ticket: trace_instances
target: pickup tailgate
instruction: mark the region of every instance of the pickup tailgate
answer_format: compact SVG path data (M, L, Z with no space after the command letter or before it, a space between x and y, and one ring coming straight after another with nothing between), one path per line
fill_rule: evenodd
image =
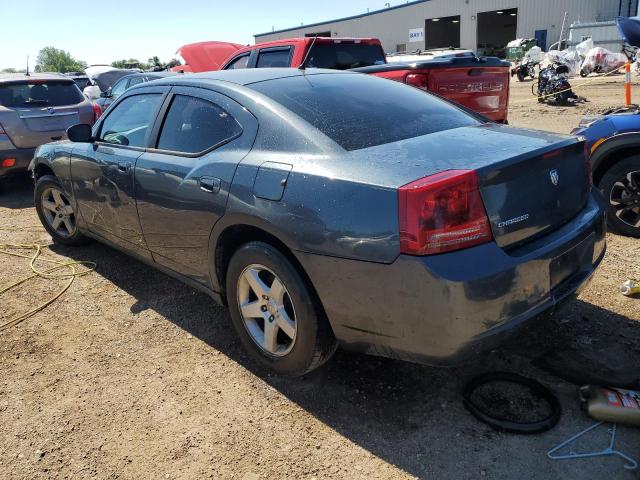
M398 63L354 69L354 71L370 74L406 83L412 86L434 93L481 114L494 121L502 123L506 122L508 113L509 89L510 76L509 71L509 64L496 58L459 57L455 58L436 59L407 64Z

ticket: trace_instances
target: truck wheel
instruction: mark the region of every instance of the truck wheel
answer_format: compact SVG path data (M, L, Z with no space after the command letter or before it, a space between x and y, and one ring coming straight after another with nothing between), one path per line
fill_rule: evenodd
M293 265L279 250L264 242L250 242L239 249L233 256L229 264L226 277L227 299L233 324L244 346L261 365L280 374L293 377L302 375L320 366L331 357L336 348L335 338L320 306L315 303L314 297L306 283Z
M620 234L640 238L640 154L625 159L617 163L607 171L600 181L598 186L607 201L607 213L609 229Z
M57 178L51 175L46 175L41 177L37 180L34 192L34 200L36 211L40 220L44 227L56 243L60 243L66 245L76 246L87 242L88 238L81 234L77 226L77 220L76 213L68 197Z

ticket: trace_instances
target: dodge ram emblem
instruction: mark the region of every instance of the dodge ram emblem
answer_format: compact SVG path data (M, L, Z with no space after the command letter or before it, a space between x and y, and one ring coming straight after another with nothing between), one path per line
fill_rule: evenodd
M549 172L550 177L551 181L554 186L557 186L559 182L559 176L558 171L554 169Z

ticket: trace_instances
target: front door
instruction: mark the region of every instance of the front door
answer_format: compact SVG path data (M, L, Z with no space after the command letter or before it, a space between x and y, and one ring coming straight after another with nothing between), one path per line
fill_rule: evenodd
M164 98L163 92L158 91L140 92L122 99L97 127L97 140L90 144L79 144L73 151L71 162L71 170L74 192L82 218L89 229L107 239L139 254L149 257L145 244L138 218L134 195L135 187L134 169L137 160L143 153L147 143L151 129Z
M546 51L547 37L547 30L536 30L534 35L536 40L537 46L541 48L543 52Z
M173 86L167 103L168 107L164 121L157 121L157 131L151 141L153 146L138 159L135 170L137 207L144 237L156 262L202 283L207 283L209 271L208 254L209 238L214 225L224 213L230 188L237 166L250 150L257 131L257 123L254 117L230 98L212 91L198 88Z

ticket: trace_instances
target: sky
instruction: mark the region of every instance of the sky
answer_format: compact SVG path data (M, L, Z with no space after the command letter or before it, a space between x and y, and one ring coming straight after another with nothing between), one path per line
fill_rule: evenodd
M260 0L238 1L192 0L117 0L74 2L47 0L0 0L0 23L3 40L0 47L0 68L25 68L27 54L33 69L38 51L44 46L53 46L70 52L73 57L91 64L103 64L122 59L135 58L143 62L155 54L163 61L169 61L177 49L184 44L208 40L228 41L243 44L254 43L253 34L276 30L348 16L385 8L385 2L378 0L325 0L309 2L302 0ZM406 2L395 0L390 5L397 5Z

